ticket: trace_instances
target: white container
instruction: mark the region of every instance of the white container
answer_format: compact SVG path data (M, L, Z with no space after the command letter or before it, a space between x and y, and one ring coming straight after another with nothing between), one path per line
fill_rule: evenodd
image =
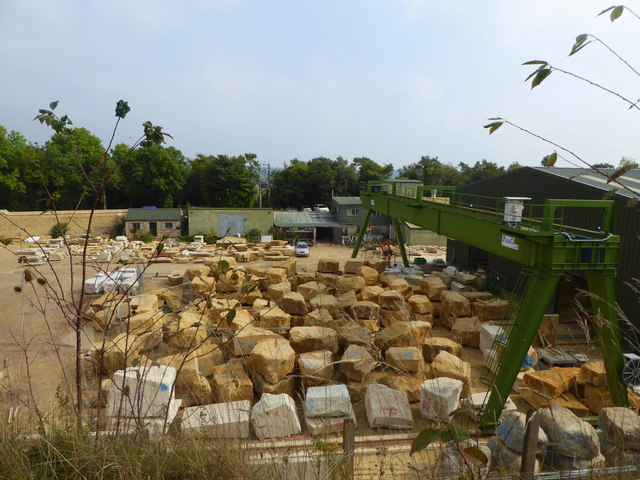
M267 243L272 241L273 239L272 235L262 235L260 238L260 242L263 243Z

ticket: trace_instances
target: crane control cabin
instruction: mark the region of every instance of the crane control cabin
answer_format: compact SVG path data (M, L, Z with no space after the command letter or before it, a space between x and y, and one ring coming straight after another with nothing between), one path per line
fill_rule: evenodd
M455 187L425 186L418 182L394 181L371 181L361 185L360 197L366 213L351 256L356 258L372 214L376 212L389 216L392 220L404 266L409 266L399 221L408 222L521 264L521 276L510 300L512 314L504 335L495 340L490 360L483 368L481 379L490 388L481 413L481 429L491 431L495 426L545 312L555 293L561 277L565 272L580 271L585 275L591 296L601 350L606 368L608 385L614 405L625 406L627 401L626 387L622 380L623 360L614 286L621 238L613 233L614 200L577 200L549 199L542 205L529 205L523 197L492 198L457 194ZM588 209L602 221L599 230L587 230L562 224L564 211L576 208Z

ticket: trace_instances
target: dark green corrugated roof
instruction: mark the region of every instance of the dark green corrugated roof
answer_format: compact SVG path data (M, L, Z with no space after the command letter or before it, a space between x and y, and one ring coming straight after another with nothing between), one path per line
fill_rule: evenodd
M330 213L326 213L306 212L274 211L274 225L278 227L290 228L293 227L340 227L345 226L338 222L334 215Z
M332 200L336 205L344 206L345 205L361 205L362 203L360 197L354 196L340 196L336 197L333 197Z
M181 220L182 214L182 210L179 208L154 208L150 209L142 208L129 208L124 221L177 221Z

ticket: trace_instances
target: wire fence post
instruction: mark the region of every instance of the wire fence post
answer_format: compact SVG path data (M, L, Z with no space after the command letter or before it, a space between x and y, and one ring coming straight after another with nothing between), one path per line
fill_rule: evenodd
M524 438L520 477L521 480L534 480L536 456L538 448L538 436L540 425L540 418L536 411L532 409L529 409L526 418L526 426Z
M350 418L345 420L343 434L343 448L345 459L346 457L347 474L346 478L350 480L354 478L355 445L355 434L356 426L354 421Z

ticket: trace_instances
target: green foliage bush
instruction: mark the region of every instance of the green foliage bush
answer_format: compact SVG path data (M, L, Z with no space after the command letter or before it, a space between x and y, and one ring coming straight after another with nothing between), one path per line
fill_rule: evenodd
M11 244L12 242L12 240L8 238L0 238L0 243L1 243L6 246Z
M67 234L68 230L68 223L61 222L56 224L51 228L49 233L51 237L56 238L63 237Z
M245 237L247 241L251 242L252 241L259 241L262 234L260 230L256 228L251 229L245 233Z

